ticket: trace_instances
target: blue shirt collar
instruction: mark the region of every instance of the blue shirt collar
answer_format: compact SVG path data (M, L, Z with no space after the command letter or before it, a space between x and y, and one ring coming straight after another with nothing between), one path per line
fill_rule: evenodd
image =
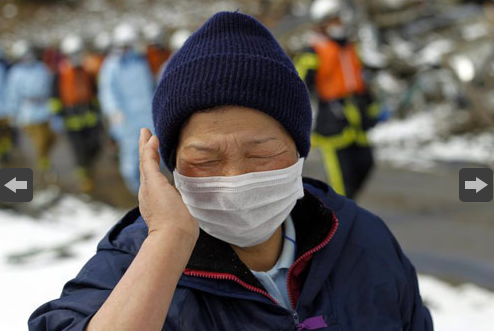
M277 262L270 270L266 271L267 274L272 277L281 269L289 269L293 263L295 258L296 250L296 238L294 225L290 214L283 224L283 236L284 238L282 251L279 258Z

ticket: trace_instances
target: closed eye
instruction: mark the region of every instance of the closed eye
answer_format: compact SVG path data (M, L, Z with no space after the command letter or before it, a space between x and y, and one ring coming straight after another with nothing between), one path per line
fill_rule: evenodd
M190 161L185 161L189 164L193 166L203 166L214 165L220 162L218 161L220 160L209 160L205 161L200 161L196 162Z
M268 159L276 157L281 155L287 152L288 151L281 151L281 152L274 154L255 154L247 155L247 158L256 159Z

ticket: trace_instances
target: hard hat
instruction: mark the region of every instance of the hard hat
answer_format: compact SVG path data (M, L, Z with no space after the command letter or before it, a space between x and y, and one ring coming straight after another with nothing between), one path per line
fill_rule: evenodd
M315 0L311 6L310 11L310 15L312 20L319 23L329 19L335 18L339 16L341 12L342 8L342 4L341 4L340 0Z
M161 40L159 39L163 39L163 32L161 27L157 24L153 22L145 25L142 30L144 37L148 42L157 42Z
M189 30L185 29L179 29L172 34L169 41L170 47L173 51L176 51L182 47L186 40L190 37L191 33Z
M129 46L130 46L136 42L138 38L138 34L134 26L124 23L117 26L114 31L113 36L114 45L118 47Z
M24 57L30 52L32 51L32 47L28 41L24 40L17 40L12 46L11 50L12 56L16 59L20 59Z
M61 45L61 52L64 54L68 55L80 52L83 50L83 41L81 37L77 35L68 35L62 40Z
M93 44L96 50L101 51L106 51L110 48L111 44L111 36L108 32L104 31L99 33L94 37Z

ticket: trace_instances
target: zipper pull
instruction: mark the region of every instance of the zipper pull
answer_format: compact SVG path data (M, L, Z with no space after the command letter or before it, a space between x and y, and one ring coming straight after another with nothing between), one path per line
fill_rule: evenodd
M297 312L295 312L297 311L293 312L292 316L295 324L298 326L299 322L299 317Z
M297 325L297 329L298 331L307 330L317 330L322 328L326 328L328 326L324 319L322 315L312 317L305 319L302 323L298 323ZM297 322L298 320L298 314L297 316Z

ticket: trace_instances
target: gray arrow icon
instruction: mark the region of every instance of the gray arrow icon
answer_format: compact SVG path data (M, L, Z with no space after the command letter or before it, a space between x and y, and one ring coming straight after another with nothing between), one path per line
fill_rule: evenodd
M489 168L462 168L459 172L459 199L463 202L489 202L493 200L494 193L493 184L493 170Z
M487 186L489 185L477 177L475 181L465 181L465 189L475 189L477 193Z
M27 189L27 181L17 181L15 176L14 178L4 185L4 186L8 188L15 193L17 193L16 190L21 189Z
M33 171L28 168L0 168L0 201L9 203L14 202L28 202L32 200L33 196Z

